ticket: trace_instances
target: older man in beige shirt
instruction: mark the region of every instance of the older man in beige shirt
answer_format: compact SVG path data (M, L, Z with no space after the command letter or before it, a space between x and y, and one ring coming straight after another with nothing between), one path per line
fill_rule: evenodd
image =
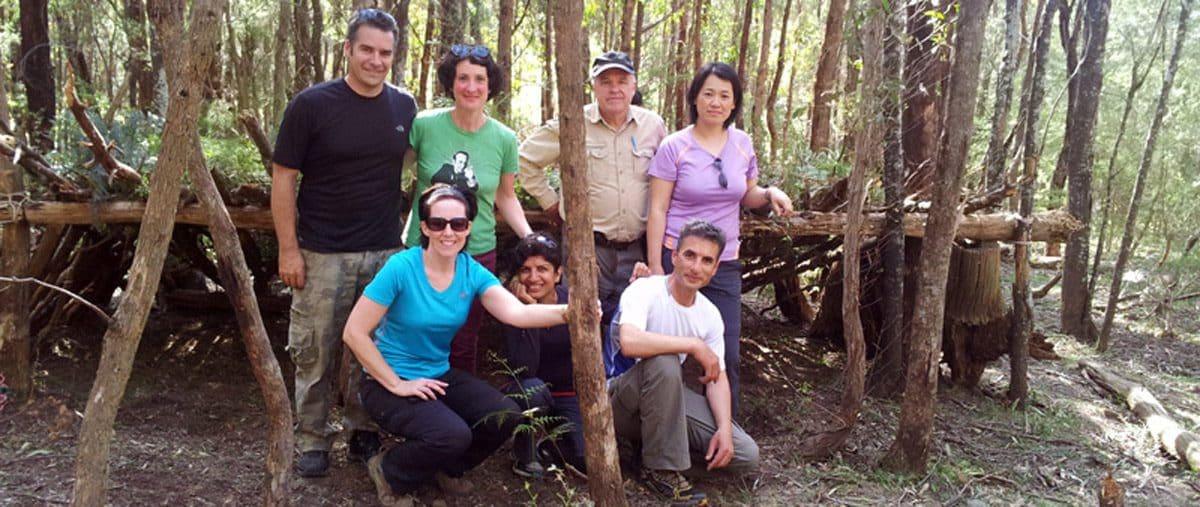
M667 133L660 115L631 104L637 87L636 72L628 55L621 52L607 52L594 61L590 72L595 101L585 107L589 192L597 259L600 270L599 296L604 308L603 330L607 333L607 325L621 293L628 284L636 263L645 261L645 230L647 215L648 179L647 171L658 146ZM538 129L520 145L520 183L548 213L566 216L560 206L561 194L550 186L545 169L556 164L560 155L558 119L554 119Z

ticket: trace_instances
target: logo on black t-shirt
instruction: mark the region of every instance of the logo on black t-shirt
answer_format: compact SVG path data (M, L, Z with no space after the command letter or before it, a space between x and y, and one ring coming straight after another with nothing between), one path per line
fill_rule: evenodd
M402 134L406 132L406 128L403 124L399 124L395 126L395 130Z
M473 194L478 191L478 183L473 167L470 163L470 155L464 151L457 151L449 162L443 164L440 168L431 178L431 183L444 183Z

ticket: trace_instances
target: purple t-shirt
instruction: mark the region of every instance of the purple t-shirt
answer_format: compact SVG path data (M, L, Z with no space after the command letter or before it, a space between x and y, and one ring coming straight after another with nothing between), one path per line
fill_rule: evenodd
M667 209L666 228L663 243L666 248L674 250L682 226L689 220L698 218L707 220L721 229L727 237L726 247L721 256L722 261L738 259L740 223L740 202L746 193L748 180L758 178L757 160L750 137L745 132L733 127L728 128L728 138L718 158L702 148L694 137L692 126L666 137L659 147L649 170L649 176L676 183ZM719 183L721 171L725 174L728 187L724 189Z

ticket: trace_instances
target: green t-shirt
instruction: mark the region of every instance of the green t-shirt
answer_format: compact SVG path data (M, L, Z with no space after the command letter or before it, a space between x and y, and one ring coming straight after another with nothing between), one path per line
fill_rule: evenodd
M496 246L495 221L495 198L501 175L518 173L518 146L515 132L492 118L488 118L482 128L474 132L461 129L452 121L450 108L423 111L414 120L410 135L410 142L417 155L417 187L414 195L417 199L433 182L447 183L474 193L477 200L478 210L467 245L467 252L474 256L494 250ZM410 247L419 245L420 235L417 216L417 207L415 202L406 225L405 242Z

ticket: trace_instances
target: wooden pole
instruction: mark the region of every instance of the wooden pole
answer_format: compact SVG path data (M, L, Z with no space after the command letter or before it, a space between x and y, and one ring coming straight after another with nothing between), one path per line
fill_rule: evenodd
M158 163L150 178L150 193L145 218L139 230L137 248L129 274L125 294L103 339L103 347L96 378L89 395L80 431L77 450L72 505L90 507L104 504L108 474L108 461L113 433L113 424L131 372L133 360L158 286L172 231L185 165L191 163L192 137L195 133L204 86L214 59L219 21L225 5L224 0L195 0L192 4L191 18L186 34L179 34L182 45L164 45L169 58L176 59L181 70L171 78L171 93ZM164 19L158 26L183 27L183 0L163 0L151 4L151 13Z
M560 160L565 204L571 211L566 218L566 242L569 246L567 267L570 295L570 331L575 382L584 422L586 459L590 495L595 504L602 507L626 505L619 465L611 409L606 389L600 340L597 280L598 276L588 191L589 186L585 150L585 121L583 111L585 102L583 64L585 57L581 43L582 0L561 0L556 2L553 18L558 54L556 59L560 120Z
M32 378L30 322L31 306L29 297L32 293L30 286L22 283L0 283L0 373L14 392L14 400L30 399L33 389ZM23 277L28 275L30 256L30 228L28 222L21 219L18 210L19 202L25 198L23 178L23 172L7 158L0 157L0 230L0 276Z

